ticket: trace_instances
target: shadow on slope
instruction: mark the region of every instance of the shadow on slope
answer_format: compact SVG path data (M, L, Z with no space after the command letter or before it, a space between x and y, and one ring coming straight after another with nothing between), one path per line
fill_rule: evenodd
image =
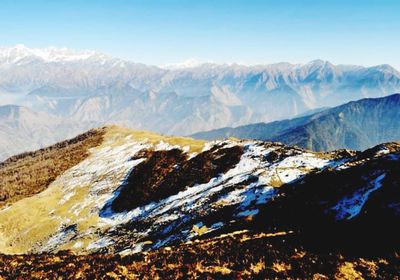
M238 163L243 152L242 147L238 146L223 148L217 145L209 150L203 152L190 159L181 149L162 150L158 151L150 150L145 150L135 156L135 159L144 158L146 159L134 168L132 172L128 175L124 183L115 191L114 196L103 208L100 212L100 216L105 217L112 215L112 213L119 213L128 211L151 202L156 202L170 196L178 193L188 187L207 182L218 175L226 172Z
M395 143L388 143L387 147L393 151L390 155L377 155L378 148L369 149L355 157L346 169L327 169L307 175L299 181L282 186L278 195L262 209L256 220L256 224L265 231L278 230L292 230L297 234L298 242L317 252L340 252L355 255L377 255L395 251L400 248L400 230L398 226L400 215L400 145Z

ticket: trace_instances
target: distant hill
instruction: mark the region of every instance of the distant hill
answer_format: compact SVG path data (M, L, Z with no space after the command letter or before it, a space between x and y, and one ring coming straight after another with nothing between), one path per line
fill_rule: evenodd
M325 151L343 148L358 150L362 150L382 142L395 141L400 139L400 100L400 94L395 94L381 98L369 98L356 101L299 118L268 123L260 123L232 128L224 128L193 134L194 138L210 140L232 137L276 141L282 142L288 145L296 145L308 149L318 151Z
M35 150L58 142L76 135L76 134L84 132L91 127L95 125L91 122L79 122L69 121L44 112L36 112L26 107L11 105L0 106L0 162L11 156L23 152Z

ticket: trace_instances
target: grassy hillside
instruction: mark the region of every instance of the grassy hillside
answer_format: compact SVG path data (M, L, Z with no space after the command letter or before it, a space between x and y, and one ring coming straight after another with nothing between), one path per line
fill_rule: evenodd
M44 150L10 159L1 166L9 168L11 174L18 174L18 167L34 157L35 171L66 168L58 162L68 158L68 168L41 189L10 198L0 212L0 279L51 278L106 279L318 279L397 279L399 275L399 231L396 227L399 212L400 158L400 144L396 142L383 144L362 152L343 150L327 153L316 153L278 143L233 139L208 143L188 138L164 136L142 131L136 131L110 126Z
M90 149L101 144L104 133L104 129L97 129L78 136L70 140L64 141L47 148L33 152L17 155L10 158L0 164L0 208L8 203L12 203L24 198L37 194L47 188L57 177L89 156Z
M132 168L134 163L131 159L140 148L164 148L168 145L177 145L188 153L192 154L202 150L205 142L188 138L164 136L144 131L135 131L114 126L110 126L100 129L94 130L75 138L36 152L19 155L12 158L1 164L0 173L1 190L3 195L2 205L10 205L0 210L0 251L10 253L20 253L38 251L44 246L50 250L54 250L52 240L58 238L57 231L61 238L72 237L65 233L78 231L80 238L74 238L69 242L55 243L63 249L84 250L92 242L100 238L98 234L92 230L97 227L105 231L111 226L101 222L99 218L100 205L122 184L125 178Z

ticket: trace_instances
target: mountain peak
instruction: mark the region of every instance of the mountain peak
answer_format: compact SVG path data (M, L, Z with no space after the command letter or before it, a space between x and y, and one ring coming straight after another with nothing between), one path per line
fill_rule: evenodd
M213 62L209 61L205 62L194 58L190 58L180 63L177 63L169 64L162 66L161 67L161 68L173 70L178 70L183 69L194 68L199 67L206 64L213 64Z
M13 48L20 50L25 50L30 49L28 47L23 44L18 44Z
M394 74L400 77L400 72L396 69L390 65L388 64L380 64L382 65L373 66L372 69L377 70L381 72L392 74Z
M320 59L317 59L313 60L306 64L313 65L325 65L325 64L330 62Z
M324 67L332 68L336 66L330 62L325 60L319 59L315 59L317 60L313 60L303 65L303 67L310 68L326 68Z
M16 46L10 47L0 48L0 62L11 64L21 63L25 61L29 61L32 59L38 59L47 62L67 62L83 60L91 58L104 59L108 57L107 55L94 51L89 50L79 51L74 50L66 48L49 47L47 48L30 48L22 44L17 44Z

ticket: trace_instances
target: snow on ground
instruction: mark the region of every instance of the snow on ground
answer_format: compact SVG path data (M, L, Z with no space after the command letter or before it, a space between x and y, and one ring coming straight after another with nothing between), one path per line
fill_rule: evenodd
M158 202L153 202L124 213L107 213L102 221L109 224L113 227L132 221L149 221L149 228L142 232L135 233L142 238L151 233L159 231L163 237L155 243L154 248L164 246L177 239L188 241L197 235L190 231L193 225L191 221L197 220L203 216L217 211L218 205L233 206L237 209L236 214L232 219L241 218L251 215L256 215L259 211L257 207L268 202L276 193L275 188L267 184L278 171L283 183L298 179L303 175L316 168L322 168L329 164L328 160L321 159L310 153L296 154L287 158L280 162L272 164L265 160L265 156L277 147L266 147L258 142L249 142L240 143L244 146L244 152L238 164L226 173L212 179L208 183L196 185ZM181 231L179 235L168 235L175 227L184 224L188 225L186 230ZM231 141L218 142L214 140L213 145L225 145L221 149L235 144ZM223 227L222 221L208 227L206 233L214 231L216 226ZM256 182L248 184L244 182L254 175L258 177ZM212 149L212 145L206 145L206 150ZM219 197L216 201L212 202L215 197ZM297 168L302 165L301 171Z
M59 219L67 215L71 218L70 223L62 223L58 230L48 241L43 247L42 251L53 249L56 244L55 240L60 240L65 238L65 225L72 224L81 224L90 223L92 219L96 224L90 225L100 229L109 226L100 221L95 222L98 218L98 213L105 203L113 197L113 192L122 184L132 168L144 160L144 159L131 160L132 156L141 150L151 146L143 142L134 142L128 137L119 145L115 147L112 141L104 143L103 147L93 149L90 156L86 159L66 172L54 181L51 186L61 186L63 196L59 203L59 208L68 205L67 213L62 213L57 215L53 215L53 219ZM87 246L86 250L91 250L105 246L109 243L94 241ZM93 228L89 228L87 231L79 232L80 237L93 236ZM82 194L80 198L76 196Z
M160 141L155 147L155 151L160 151L164 150L164 151L182 148L178 145L171 145L163 141Z
M151 144L145 141L138 142L129 137L113 137L106 139L102 146L92 149L89 157L57 178L39 198L50 192L57 200L56 209L45 208L46 213L50 213L46 218L48 223L55 227L53 234L41 243L38 252L51 251L67 248L81 252L95 252L118 241L118 228L127 223L140 224L142 227L131 227L129 237L130 245L123 248L118 248L119 252L138 251L145 248L165 246L175 241L189 241L199 234L205 234L227 226L226 217L219 220L218 211L225 207L232 209L232 221L241 219L258 214L260 205L265 204L276 195L278 187L282 184L294 181L312 170L324 168L333 162L323 159L312 153L305 153L300 150L288 148L283 151L284 155L283 159L268 163L267 157L273 150L281 154L283 146L254 141L214 141L205 145L204 150L212 149L216 144L219 149L241 144L245 150L238 164L227 172L212 179L206 183L188 187L183 191L157 202L152 202L123 213L114 213L109 205L112 200L119 195L118 188L124 184L131 171L145 159L131 159L141 150L150 148L161 149L180 148L187 151L187 147L180 147L163 142ZM215 215L212 221L205 224L205 218ZM201 225L198 231L193 232L193 225ZM152 244L142 242L145 240L153 240Z
M390 153L390 150L389 149L385 147L385 148L382 149L377 152L376 155L379 155L377 156L381 155L385 155Z
M85 198L91 203L93 198L96 197L96 203L99 207L110 198L110 192L114 191L116 187L122 184L125 177L133 167L143 161L144 159L130 160L131 157L141 150L148 147L147 144L131 142L112 149L108 146L96 152L86 160L75 166L56 180L53 184L62 184L65 195L60 204L66 203L74 195L70 195L79 187L90 186L89 196ZM85 201L79 207L84 208ZM79 215L80 211L76 211L75 215Z
M364 188L358 190L351 195L344 198L335 206L332 209L336 211L336 218L339 220L347 219L348 220L352 219L360 213L370 194L380 188L382 185L381 181L385 178L385 174L381 174L372 181Z

